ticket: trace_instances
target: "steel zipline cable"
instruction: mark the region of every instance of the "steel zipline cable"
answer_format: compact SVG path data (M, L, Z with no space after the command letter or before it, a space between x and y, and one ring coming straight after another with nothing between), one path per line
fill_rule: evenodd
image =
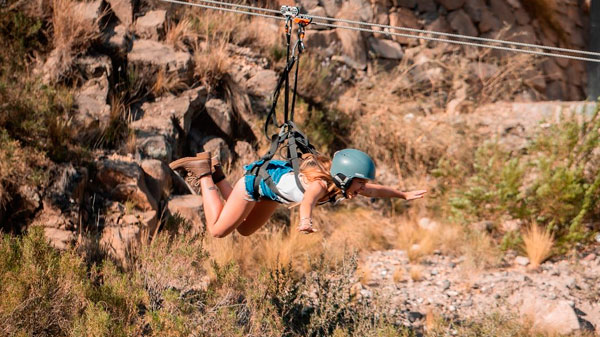
M485 38L431 31L371 23L351 20L330 18L318 16L304 15L304 17L321 20L389 29L396 30L406 31L414 33L436 35L441 37L422 36L388 31L382 31L360 27L345 26L317 21L313 21L312 24L320 26L358 31L368 32L400 37L420 39L431 41L449 43L473 47L486 48L544 56L555 57L600 63L600 59L580 56L567 55L528 49L517 48L517 47L534 48L584 55L600 56L600 53L594 52L539 45ZM194 2L189 2L177 0L161 0L161 1L170 3L224 11L261 17L279 20L287 20L281 16L281 12L277 10L212 0L197 0L202 2L222 6L232 7L228 8L207 5ZM483 43L453 40L448 38L458 38L468 40L500 44L505 46L492 45ZM258 13L252 11L258 11L275 14L273 15ZM241 8L245 10L239 10L234 8Z

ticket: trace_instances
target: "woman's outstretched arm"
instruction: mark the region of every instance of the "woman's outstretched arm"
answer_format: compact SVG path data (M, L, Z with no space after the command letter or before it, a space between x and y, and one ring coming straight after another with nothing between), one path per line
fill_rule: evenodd
M298 228L301 231L308 233L316 231L317 230L312 228L312 212L318 201L319 200L324 197L328 190L318 181L313 181L307 187L302 200L299 211L300 215L300 224Z
M412 200L422 198L427 191L425 190L419 190L409 191L403 192L394 188L378 184L366 183L364 189L358 193L364 196L378 198L399 198L407 200Z

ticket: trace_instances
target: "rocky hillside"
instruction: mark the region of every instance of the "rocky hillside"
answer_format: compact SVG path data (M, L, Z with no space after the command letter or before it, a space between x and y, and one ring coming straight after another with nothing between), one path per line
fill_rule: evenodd
M329 154L347 145L364 149L377 160L379 182L403 188L427 187L431 198L415 206L385 201L359 200L343 209L326 209L322 220L331 252L353 239L361 253L362 280L352 290L366 301L373 297L390 299L398 325L424 328L429 309L457 321L495 307L518 308L543 328L557 316L567 317L549 330L563 332L592 331L599 326L597 295L598 250L593 235L599 231L600 144L596 103L578 102L586 97L586 71L582 62L505 53L348 30L309 26L306 36L307 53L302 56L296 119L319 149ZM0 4L0 34L9 46L0 52L0 217L3 231L18 234L39 226L54 246L63 249L74 246L92 255L110 256L125 268L137 243L155 239L162 230L201 234L203 227L202 200L179 174L168 169L169 161L205 150L218 154L232 180L242 175L242 165L259 157L267 144L261 129L285 58L281 23L169 4L156 0L10 0ZM589 3L571 1L387 0L304 0L297 2L253 1L258 6L296 5L309 14L585 50ZM466 255L463 249L432 249L428 234L407 243L402 240L401 221L429 228L425 216L444 224L461 226L465 238L475 234L491 247L502 246L501 259L464 279ZM556 236L560 253L537 269L524 270L521 228L536 222L548 227ZM262 249L245 250L256 241L234 239L212 246L209 254L224 264L250 256L268 260ZM262 248L278 258L308 249L308 242L290 244L290 236ZM335 217L354 213L356 205L368 210L365 229L350 229L348 219L336 222ZM277 213L269 239L294 221L288 210ZM381 221L390 228L375 232ZM564 251L572 252L573 259L562 258ZM227 296L233 307L241 304ZM332 227L346 228L342 235ZM204 279L191 281L196 288Z

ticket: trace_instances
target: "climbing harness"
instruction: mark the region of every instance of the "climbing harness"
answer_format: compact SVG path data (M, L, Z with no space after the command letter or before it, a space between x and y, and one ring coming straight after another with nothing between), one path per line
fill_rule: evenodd
M292 168L294 173L296 184L303 194L305 191L299 177L300 162L303 154L317 154L317 152L306 136L293 121L296 100L300 57L305 48L303 41L306 27L311 23L311 19L300 14L298 7L282 6L281 13L285 18L286 54L286 65L279 76L277 84L273 94L271 106L265 122L264 131L267 137L270 123L279 128L279 132L270 137L271 144L270 148L264 156L250 167L246 174L255 176L253 184L253 198L258 201L260 185L263 181L270 190L283 200L288 201L278 190L275 183L267 170L272 159L280 148L287 148L286 160ZM281 87L285 87L283 124L277 124L276 109L280 93ZM290 90L289 75L295 65L296 65L294 82L292 92L291 105L290 102ZM297 39L290 52L293 24L297 24Z

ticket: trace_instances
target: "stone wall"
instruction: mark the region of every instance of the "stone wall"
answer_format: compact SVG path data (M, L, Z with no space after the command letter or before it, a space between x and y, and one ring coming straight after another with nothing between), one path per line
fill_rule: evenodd
M496 38L525 43L584 50L588 44L589 20L589 3L573 0L538 0L534 1L512 0L371 0L370 3L363 0L297 0L297 4L309 15L354 19L382 24L488 38ZM536 82L536 89L549 100L580 100L586 97L587 76L584 62L560 58L544 57L539 70L544 76L544 80ZM363 34L365 51L355 51L354 54L366 55L366 49L373 50L378 57L392 59L401 58L403 48L418 44L417 40L381 34ZM365 57L357 57L358 65L364 66ZM281 4L291 4L289 0L280 0Z

